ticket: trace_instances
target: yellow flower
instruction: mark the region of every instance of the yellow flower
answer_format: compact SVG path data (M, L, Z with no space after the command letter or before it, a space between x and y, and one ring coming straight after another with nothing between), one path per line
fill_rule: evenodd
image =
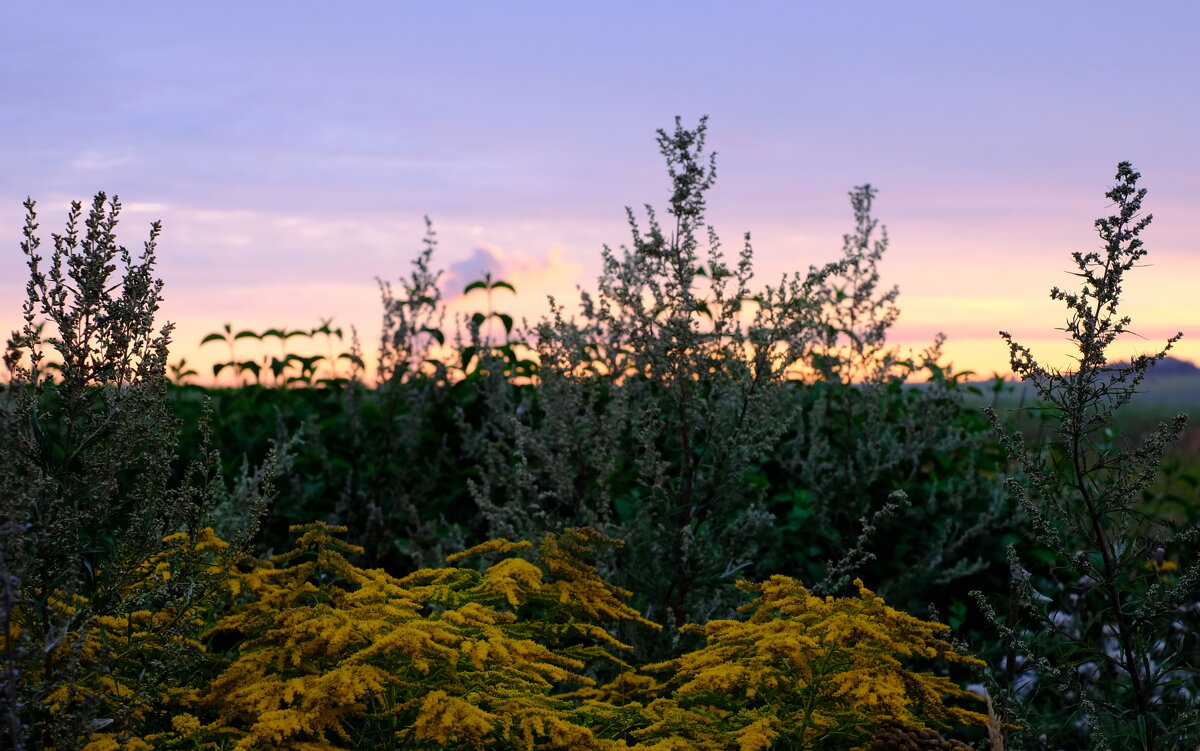
M184 713L173 717L171 721L173 729L177 732L181 733L185 733L199 729L202 726L200 720L192 714Z
M579 557L600 538L575 531L546 536L536 564L519 555L530 545L500 541L467 552L508 554L482 573L472 569L421 570L398 580L382 571L357 569L344 555L359 549L336 538L337 528L314 523L299 528L295 549L236 575L245 599L210 631L240 642L230 664L196 699L194 706L215 713L218 719L204 728L229 739L232 749L285 745L294 748L327 748L334 739L387 743L405 739L435 743L444 748L477 748L485 737L515 748L600 749L591 731L571 714L576 705L552 692L568 684L588 686L593 682L577 672L599 657L623 665L608 649L628 649L607 632L605 623L639 618L622 600L623 593L605 582ZM366 741L357 736L367 717L374 734ZM528 604L540 615L536 622L524 616Z
M743 621L713 621L701 626L687 626L684 630L705 635L705 647L645 669L670 674L666 690L672 703L651 702L647 709L653 723L634 734L643 742L687 736L697 747L767 749L781 736L795 748L811 749L833 737L866 739L881 719L896 719L922 727L924 722L986 724L984 715L944 704L947 699L970 701L977 699L947 678L906 668L903 660L938 658L952 663L983 664L957 653L942 637L949 627L920 620L889 607L860 581L856 581L857 598L815 598L797 580L777 575L760 584L741 583L737 586L760 596L740 610L749 617Z
M1178 564L1173 561L1166 560L1159 562L1155 560L1144 562L1143 568L1161 573L1170 572L1178 570Z

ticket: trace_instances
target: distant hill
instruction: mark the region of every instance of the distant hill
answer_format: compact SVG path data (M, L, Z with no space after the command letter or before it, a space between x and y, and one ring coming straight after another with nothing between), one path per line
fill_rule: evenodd
M1135 406L1142 408L1172 409L1181 408L1200 411L1200 367L1191 361L1168 356L1151 368L1138 388L1138 394L1134 399ZM1033 397L1034 390L1031 384L1014 381L1010 376L1008 383L1009 390L1002 401L1013 403L1028 403ZM994 381L982 381L973 383L983 389L985 394L989 394ZM1109 363L1113 367L1130 365L1126 360ZM990 396L980 400L986 401Z
M1190 361L1170 356L1166 356L1148 371L1146 380L1150 381L1183 376L1200 376L1200 367ZM1129 361L1119 361L1108 364L1115 367L1129 366Z

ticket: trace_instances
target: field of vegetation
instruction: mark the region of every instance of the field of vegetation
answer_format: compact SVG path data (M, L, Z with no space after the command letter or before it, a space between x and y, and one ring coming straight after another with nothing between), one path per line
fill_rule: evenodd
M169 361L170 327L155 320L164 287L154 276L157 223L140 255L117 244L118 201L101 194L43 249L31 200L22 245L31 269L22 328L9 338L0 403L0 749L120 749L623 749L645 751L928 749L1192 749L1200 745L1200 545L1200 443L1183 416L1200 390L1155 378L1155 367L1182 368L1167 351L1113 364L1106 352L1131 323L1119 306L1122 279L1145 254L1140 176L1123 162L1105 201L1114 213L1098 220L1099 250L1074 253L1079 289L1052 291L1065 307L1079 367L1058 373L1006 334L1019 383L978 383L941 365L941 340L913 356L888 345L899 290L883 285L876 267L888 247L867 185L850 192L853 223L839 258L762 287L753 286L750 237L730 260L704 218L714 167L700 126L658 132L672 187L665 214L629 212L630 244L603 252L603 274L575 317L556 305L528 332L493 307L496 291L516 291L490 276L466 288L486 309L447 324L432 225L407 277L380 285L383 311L378 370L367 377L361 345L327 320L311 330L215 331L203 344L230 352L214 370L238 385L205 388L183 361ZM248 338L278 344L279 355L239 360L237 343Z

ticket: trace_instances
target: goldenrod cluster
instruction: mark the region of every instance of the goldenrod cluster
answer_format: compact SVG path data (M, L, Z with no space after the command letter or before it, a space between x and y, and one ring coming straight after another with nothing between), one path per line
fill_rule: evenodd
M590 531L574 530L544 539L535 562L516 556L531 545L500 540L452 556L450 563L493 553L506 556L483 571L465 568L424 569L402 578L350 565L345 555L362 551L335 538L343 529L317 523L299 528L296 549L237 574L233 586L245 600L206 634L211 640L234 639L239 645L236 655L193 701L194 711L207 722L189 714L175 734L196 745L237 749L282 748L310 750L373 747L378 743L403 748L600 748L594 731L571 720L572 701L554 695L564 687L592 684L581 672L589 660L605 657L620 663L610 650L629 649L605 630L604 623L641 618L620 599L628 594L607 585L583 558L592 545L610 542Z
M944 677L907 670L901 661L978 662L958 655L941 636L946 627L900 614L860 584L857 598L818 598L786 576L739 587L758 596L742 609L746 620L721 620L684 628L704 635L705 647L638 672L617 656L630 648L608 632L615 622L632 621L651 626L624 602L629 593L609 585L587 561L597 546L617 543L587 529L546 536L535 552L529 543L495 540L450 557L450 567L421 570L402 578L352 565L345 556L362 551L336 537L345 530L320 523L297 527L296 549L268 560L235 566L214 559L205 564L224 578L232 606L206 633L210 673L197 682L169 681L155 697L141 697L145 731L116 726L93 733L86 751L126 749L195 749L329 751L344 749L579 749L649 751L852 748L889 722L915 728L987 721L982 715L944 703L972 696ZM142 609L98 621L83 652L85 659L117 666L87 687L74 687L48 700L65 704L80 690L123 701L122 660L152 656L156 619L199 616ZM183 549L219 553L223 545L207 530L196 538L168 537L166 551L143 567L147 581L169 581ZM601 660L621 669L615 679L599 687L586 673ZM457 567L469 559L495 561L477 568ZM189 647L202 655L205 647L192 640Z
M85 713L101 731L90 734L83 751L107 751L111 749L150 749L156 741L165 740L181 727L181 707L195 695L195 686L177 677L207 660L205 646L196 639L207 617L198 587L222 584L228 579L220 556L228 546L206 528L193 535L177 534L165 538L159 552L133 569L136 575L112 599L116 607L105 609L76 594L68 603L61 597L49 597L48 605L71 617L76 626L54 642L43 665L51 668L62 660L76 660L81 667L75 680L59 683L42 698L52 723L71 714ZM10 624L9 644L24 635L26 610L18 607ZM43 670L24 676L26 681L54 685Z
M738 587L759 596L739 610L750 617L742 621L720 620L684 628L706 636L705 647L667 662L647 666L646 671L670 675L663 697L646 706L653 723L636 734L645 739L685 738L693 749L760 751L782 745L788 748L847 748L867 739L884 722L896 721L911 727L987 724L985 715L943 703L948 698L973 701L976 697L945 677L907 670L902 661L934 659L983 666L981 661L960 655L941 636L949 627L920 620L891 608L857 580L858 598L815 597L795 579L778 575L761 584L739 583Z

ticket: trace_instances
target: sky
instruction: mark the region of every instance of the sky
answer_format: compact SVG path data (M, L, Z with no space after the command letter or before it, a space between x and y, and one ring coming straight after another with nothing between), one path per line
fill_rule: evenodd
M27 271L19 246L26 197L37 200L42 239L62 230L69 204L104 191L124 202L119 241L139 250L153 220L162 220L158 271L166 286L159 320L176 322L172 359L185 358L204 374L229 352L199 339L229 323L235 330L310 329L330 319L348 335L353 324L368 352L376 346L382 312L376 279L405 278L422 246L425 215L434 221L451 313L479 310L483 298L460 293L484 273L513 282L518 293L497 292L496 308L535 321L547 312L547 294L569 304L597 283L602 248L631 242L624 208L666 204L670 185L654 131L708 116L708 144L718 155L708 217L733 257L750 231L758 286L837 258L853 221L847 192L867 182L879 190L874 211L891 238L880 268L883 284L899 286L901 315L889 341L919 352L943 331L946 361L984 376L1008 370L1003 328L1053 364L1068 365L1064 307L1047 296L1051 286L1073 286L1071 251L1099 249L1092 221L1111 212L1104 196L1122 159L1140 171L1154 222L1143 236L1150 255L1126 278L1124 306L1138 335L1116 346L1116 357L1150 350L1180 330L1179 356L1200 361L1200 45L1194 44L1200 6L1186 2L1127 3L797 2L440 2L293 2L24 3L5 7L0 45L0 329L18 327Z

